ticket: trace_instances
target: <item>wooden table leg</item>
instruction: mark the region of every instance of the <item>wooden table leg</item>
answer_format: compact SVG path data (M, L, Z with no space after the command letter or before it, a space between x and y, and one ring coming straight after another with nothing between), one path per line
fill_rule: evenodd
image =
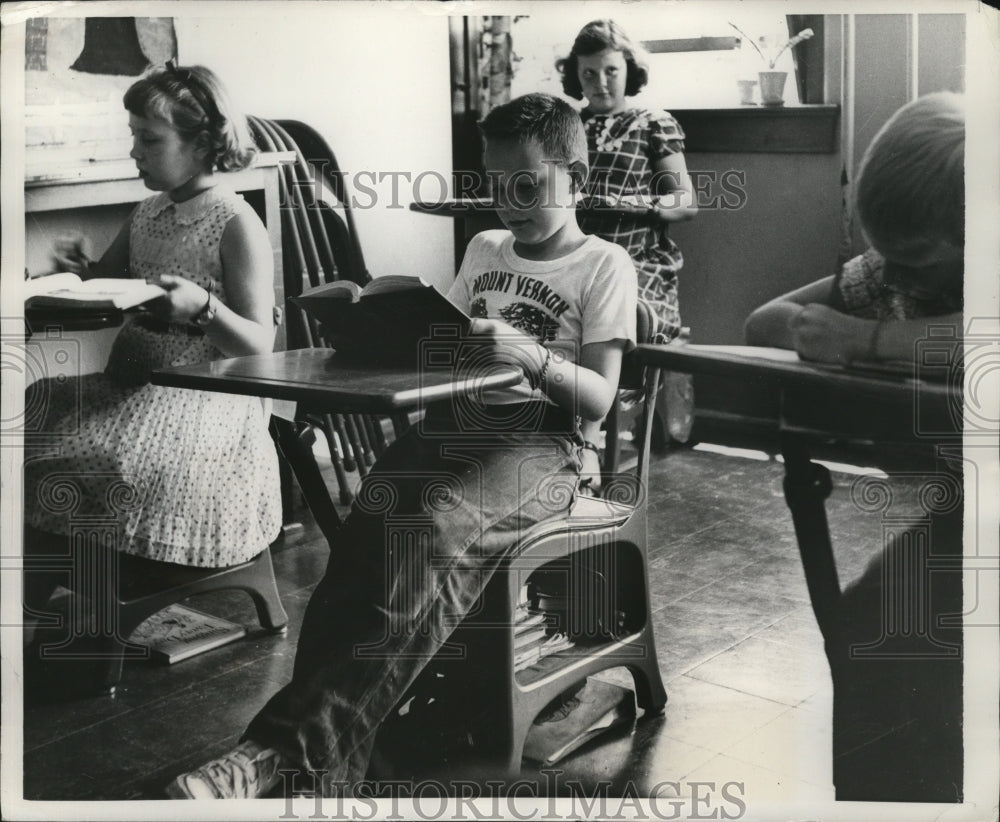
M826 517L825 502L833 487L829 472L824 466L811 462L806 444L795 435L783 432L781 436L781 451L785 462L784 493L792 517L811 601L817 622L828 646L834 635L837 622L837 609L841 593Z

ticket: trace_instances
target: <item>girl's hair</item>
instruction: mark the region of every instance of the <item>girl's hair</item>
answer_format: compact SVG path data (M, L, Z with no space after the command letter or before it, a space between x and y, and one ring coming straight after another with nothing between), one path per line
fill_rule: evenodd
M562 85L564 93L576 100L580 100L584 97L578 74L578 57L594 55L608 49L621 52L625 57L627 68L625 96L635 96L648 82L648 59L641 47L633 44L624 31L616 22L610 19L599 19L591 22L583 27L577 36L568 57L556 61L556 67L562 76Z
M868 240L876 244L917 246L943 240L957 246L964 246L964 214L965 202L964 169L965 117L964 96L951 92L939 92L921 97L897 110L875 136L865 154L859 170L855 194L857 213Z
M251 137L245 116L234 107L223 85L212 71L202 66L178 67L169 60L166 66L153 68L131 86L125 93L123 100L126 109L137 116L158 118L170 123L186 140L194 140L205 134L209 148L208 167L224 171L240 170L249 166L257 152Z

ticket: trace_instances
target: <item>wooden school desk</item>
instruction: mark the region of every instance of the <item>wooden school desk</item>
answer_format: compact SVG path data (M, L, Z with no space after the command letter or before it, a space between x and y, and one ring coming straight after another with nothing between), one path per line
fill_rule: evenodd
M511 386L521 381L523 375L520 369L508 366L493 366L470 376L456 376L451 367L408 368L404 367L373 367L347 361L333 350L316 348L286 351L227 359L155 371L151 379L154 384L253 396L302 403L312 409L334 413L393 414L429 403ZM330 545L340 521L308 447L303 447L289 423L279 427L279 446L294 466L308 504Z
M833 681L833 769L837 800L960 802L963 781L962 698L962 520L963 502L961 456L963 413L963 371L952 362L953 332L942 326L938 335L918 344L917 365L900 369L826 366L800 361L794 352L743 346L639 346L639 359L663 369L725 378L735 393L748 384L774 391L780 399L778 437L785 466L784 493L792 517L812 607L821 631ZM924 514L900 518L892 512L893 481L867 477L850 492L860 510L882 513L882 546L862 576L840 588L824 503L833 488L828 469L811 458L818 447L834 449L862 447L866 463L924 478L919 495Z

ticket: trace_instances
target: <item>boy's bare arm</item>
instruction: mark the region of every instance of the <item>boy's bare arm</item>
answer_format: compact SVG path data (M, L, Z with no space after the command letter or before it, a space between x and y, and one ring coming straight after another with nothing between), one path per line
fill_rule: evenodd
M624 341L620 340L586 344L582 347L579 365L560 356L506 323L495 319L475 318L471 328L472 334L493 339L499 350L512 345L517 353L515 361L522 362L525 356L529 361L529 379L541 387L548 398L565 410L589 420L600 420L608 413L617 393Z

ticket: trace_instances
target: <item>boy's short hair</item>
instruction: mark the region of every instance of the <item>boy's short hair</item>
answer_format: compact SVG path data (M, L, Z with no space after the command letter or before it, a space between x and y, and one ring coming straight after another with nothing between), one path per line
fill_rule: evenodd
M534 140L541 146L546 159L556 161L569 168L575 163L583 163L583 177L585 181L588 162L586 134L579 113L565 101L550 95L539 93L532 93L514 99L491 110L479 125L484 140L505 139L523 143Z
M631 41L626 33L613 19L598 19L586 24L577 35L568 57L556 61L556 68L561 73L563 92L573 99L582 100L584 95L578 74L578 57L598 54L608 49L621 52L625 60L627 69L624 95L631 96L637 95L648 82L648 59L645 52Z
M963 95L948 92L940 92L921 97L897 110L875 136L865 154L859 170L855 194L856 209L863 229L871 243L891 245L921 245L943 240L960 247L964 245L964 214L965 202L964 169L965 117Z

